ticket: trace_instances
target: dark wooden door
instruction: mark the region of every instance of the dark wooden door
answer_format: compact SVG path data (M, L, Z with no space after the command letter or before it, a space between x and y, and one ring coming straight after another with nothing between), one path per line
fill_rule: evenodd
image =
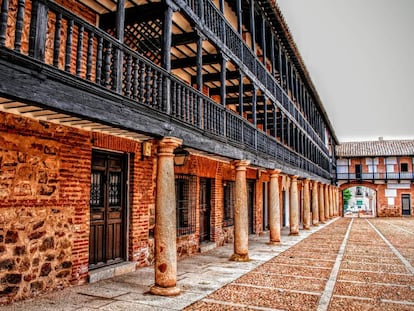
M94 152L92 158L91 186L90 197L90 232L89 261L90 269L98 268L107 265L116 263L125 260L125 233L124 228L125 206L125 156L100 152Z
M402 194L402 198L401 196L402 202L402 215L411 215L411 208L410 195L408 194Z
M262 228L264 231L269 230L268 211L268 204L269 206L268 199L268 183L264 182L263 181L263 185L262 196L263 194L262 201L262 212L263 226Z
M362 169L360 164L356 164L355 167L355 175L356 179L361 179L361 177Z
M283 227L287 226L286 216L287 212L287 201L286 203L287 198L286 191L284 190L282 190L282 206L281 210L282 224Z
M200 220L200 240L201 242L210 240L210 226L211 204L211 180L206 178L201 178L200 181L199 205L200 209L199 216Z
M255 181L248 181L247 184L247 190L248 210L249 234L253 234L255 232L254 227L254 197L255 193L254 191L255 185Z

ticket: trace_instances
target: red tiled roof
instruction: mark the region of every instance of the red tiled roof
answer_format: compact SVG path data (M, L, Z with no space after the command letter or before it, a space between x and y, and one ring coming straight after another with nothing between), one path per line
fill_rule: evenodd
M338 157L346 157L369 156L414 156L414 140L379 140L377 141L349 142L340 143L340 144L336 146L336 153Z

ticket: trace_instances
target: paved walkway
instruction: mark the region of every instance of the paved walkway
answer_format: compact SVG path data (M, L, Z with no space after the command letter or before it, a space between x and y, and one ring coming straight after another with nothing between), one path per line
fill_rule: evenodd
M182 289L182 294L177 297L161 297L150 295L148 291L154 280L152 267L142 268L135 272L96 283L70 288L4 307L0 307L0 311L5 310L204 310L414 310L414 218L373 219L343 218L329 221L326 225L314 227L309 231L301 231L298 237L287 236L288 232L284 230L282 236L283 243L279 246L270 246L266 244L269 236L251 237L249 244L249 253L252 260L247 263L228 262L228 259L232 253L232 245L227 245L206 253L182 259L178 263L178 284Z

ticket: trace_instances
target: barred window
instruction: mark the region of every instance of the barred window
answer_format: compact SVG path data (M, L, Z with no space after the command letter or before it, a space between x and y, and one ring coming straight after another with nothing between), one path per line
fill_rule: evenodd
M226 181L223 183L224 191L224 200L223 204L224 208L223 219L223 226L233 226L234 222L234 213L235 193L235 182L231 181Z
M195 176L187 175L181 175L175 175L176 206L176 220L177 236L181 236L190 234L195 233L196 223L195 194L196 184L196 180Z

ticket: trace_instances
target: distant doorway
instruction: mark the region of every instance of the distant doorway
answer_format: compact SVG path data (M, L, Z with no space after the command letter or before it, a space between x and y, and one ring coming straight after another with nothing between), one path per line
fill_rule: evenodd
M410 194L402 194L401 198L402 204L402 215L411 215L411 205Z
M346 217L376 217L376 191L366 186L354 186L346 189L342 191L343 205L343 215Z

